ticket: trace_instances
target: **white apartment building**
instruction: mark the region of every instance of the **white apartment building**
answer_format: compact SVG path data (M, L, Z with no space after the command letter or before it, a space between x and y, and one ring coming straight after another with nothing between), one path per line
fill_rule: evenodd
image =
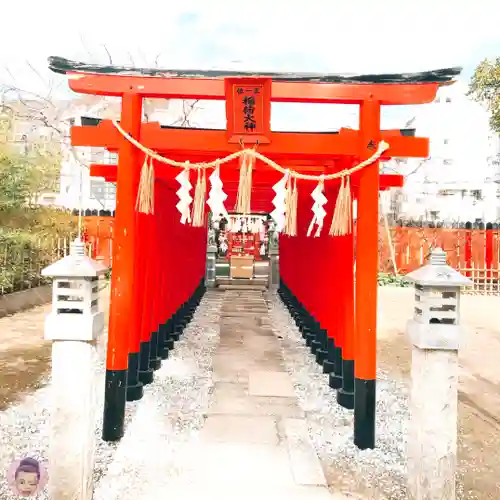
M401 190L393 190L382 195L384 209L396 219L415 220L430 220L450 222L463 222L481 220L487 222L495 222L500 216L499 184L500 178L500 137L492 131L489 125L489 114L482 105L467 97L467 86L459 82L453 85L441 88L434 103L416 107L413 118L406 123L406 128L415 128L417 136L430 137L430 156L426 159L414 159L394 160L386 164L387 171L396 170L405 175L405 187Z
M109 152L103 148L71 147L69 136L70 126L75 125L97 123L98 119L110 118L119 119L120 107L120 100L112 98L101 98L93 104L74 107L64 119L64 126L68 130L62 146L64 159L61 166L61 173L60 192L54 204L70 209L97 210L115 210L116 204L116 187L114 183L105 182L104 178L91 177L89 167L92 163L113 165L117 163L117 154ZM194 119L197 112L201 111L196 108L190 109L191 104L180 100L145 100L143 108L143 121L155 121L165 124L181 126L196 126L197 124L190 121Z

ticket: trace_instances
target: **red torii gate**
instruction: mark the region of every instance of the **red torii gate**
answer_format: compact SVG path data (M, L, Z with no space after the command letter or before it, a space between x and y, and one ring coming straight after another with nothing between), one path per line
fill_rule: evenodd
M68 75L71 89L75 92L122 98L121 128L148 149L180 161L211 161L239 150L242 144L258 144L258 151L270 159L300 173L331 174L371 157L379 142L386 139L390 147L381 157L428 157L428 139L408 136L399 131L380 131L380 109L382 105L422 104L432 102L440 85L448 84L461 70L453 69L407 75L385 75L350 77L327 75L252 74L210 71L205 73L92 66L59 58L49 58L50 69ZM182 325L201 295L205 263L206 229L181 225L174 207L176 187L171 184L178 171L155 161L156 183L155 188L156 210L153 216L136 212L135 206L143 155L108 119L95 126L72 127L72 145L102 147L119 153L118 166L92 165L91 173L117 182L117 198L107 363L103 439L118 440L123 434L125 401L142 397L142 385L152 380L152 373L173 343L171 337L162 342L162 337L177 320ZM356 241L356 280L354 285L354 247L352 234L331 238L323 232L322 237L305 239L311 203L303 197L313 190L304 190L305 181L299 182L298 237L280 236L281 277L284 283L336 342L337 352L341 354L341 370L330 374L330 386L339 388L338 401L348 407L354 406L354 442L361 449L375 446L376 315L377 307L378 236L378 188L401 184L400 176L379 176L379 160L352 176L353 193L358 202ZM271 101L356 104L360 106L360 130L343 129L337 133L307 133L273 132L270 128ZM204 130L164 127L156 123L142 123L142 98L170 98L226 100L227 130ZM252 201L252 210L270 211L271 187L282 176L256 163ZM237 175L237 164L220 169L229 206L235 202ZM252 129L246 124L239 93L254 88L256 119ZM339 184L325 187L330 201ZM306 265L296 266L298 256L309 257ZM181 331L175 326L173 338Z

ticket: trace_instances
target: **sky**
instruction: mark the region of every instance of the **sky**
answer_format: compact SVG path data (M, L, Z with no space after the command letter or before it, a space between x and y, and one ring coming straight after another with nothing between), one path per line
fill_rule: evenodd
M54 55L87 62L108 63L108 51L115 64L132 64L136 66L153 66L156 59L162 68L225 69L354 73L412 72L454 66L464 66L463 79L468 79L477 63L486 57L500 56L500 32L497 28L500 15L500 0L342 0L251 0L237 2L229 0L143 0L136 2L109 0L88 0L74 3L57 0L13 2L8 0L3 7L3 21L0 33L0 82L42 93L49 87L61 90L66 88L66 78L47 72L47 56Z

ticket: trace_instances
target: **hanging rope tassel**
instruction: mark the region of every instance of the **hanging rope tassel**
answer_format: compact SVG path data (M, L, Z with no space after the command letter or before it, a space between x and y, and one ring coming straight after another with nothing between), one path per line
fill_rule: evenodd
M251 197L253 164L255 160L254 156L248 153L244 153L240 158L240 173L238 190L235 211L242 214L249 214L251 211Z
M154 169L152 163L152 159L146 155L141 171L136 201L136 211L147 214L153 213L154 197Z
M334 214L332 218L332 222L329 233L332 236L341 236L349 234L352 232L352 200L349 175L344 177L342 177L341 184L336 202Z
M155 191L155 176L153 162L153 158L150 157L149 166L149 171L148 180L150 188L150 212L148 213L154 214L155 198L154 199Z
M297 209L298 199L297 182L295 177L289 179L287 190L286 204L285 223L285 234L292 236L296 236L297 232ZM291 186L293 181L293 187Z
M297 180L294 176L293 188L293 192L291 201L290 222L290 236L297 236L297 219L298 199L298 195Z
M199 167L198 171L197 182L195 190L195 195L193 203L192 214L192 227L202 227L204 224L205 207L206 187L206 174L205 169L200 169Z

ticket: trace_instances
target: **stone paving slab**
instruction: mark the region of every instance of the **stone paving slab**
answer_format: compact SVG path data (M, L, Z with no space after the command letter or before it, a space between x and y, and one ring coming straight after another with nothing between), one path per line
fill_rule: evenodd
M209 415L227 415L266 416L293 417L300 418L304 417L304 412L298 405L295 398L267 397L250 396L248 393L248 383L226 382L216 382L213 395L213 402L208 412Z
M216 485L222 489L228 485L234 485L240 487L243 492L249 485L256 484L267 487L292 487L296 486L290 465L286 446L244 443L233 442L220 443L204 443L195 453L192 476L195 481L207 485Z
M193 484L179 483L173 483L157 497L148 496L148 500L189 500L193 499L214 500L329 500L343 500L348 498L342 495L333 495L324 487L303 487L299 486L287 487L248 485L243 488L229 484L222 484L215 487L209 484L201 484L197 482Z
M259 373L263 372L280 373L285 373L285 367L282 361L274 359L254 359L242 356L233 358L231 356L222 354L214 357L212 365L213 366L214 374L219 375L226 374L231 372L235 373L242 372L254 372ZM281 394L267 393L254 393L253 395L273 396Z
M305 414L298 406L292 398L280 398L247 396L235 396L231 398L224 398L219 396L215 396L213 404L209 411L209 414L249 415L258 416L262 415L303 418Z
M213 442L251 444L277 445L279 442L276 419L271 416L255 416L233 415L209 415L200 434L201 440L205 442Z
M279 371L253 371L249 373L249 394L255 396L267 396L290 397L296 397L293 385L290 377L288 373Z
M284 432L289 453L292 470L296 483L300 485L309 486L327 486L327 484L321 465L310 440L306 421L302 419L285 418L283 422Z

